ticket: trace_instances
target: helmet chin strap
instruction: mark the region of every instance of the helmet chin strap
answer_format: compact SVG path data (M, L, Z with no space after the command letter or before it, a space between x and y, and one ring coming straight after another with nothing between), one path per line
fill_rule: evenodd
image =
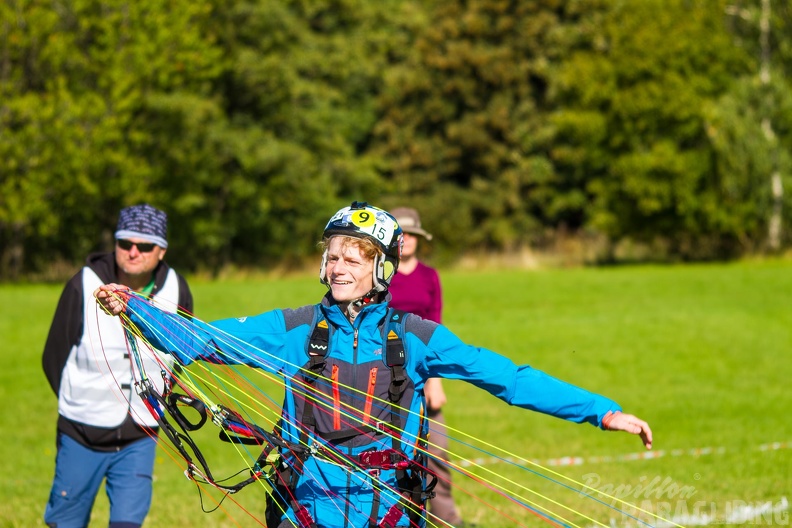
M379 292L375 287L365 295L353 301L350 301L350 305L352 305L359 308L372 302L378 296Z
M348 319L353 323L359 313L365 305L372 303L377 296L379 292L375 287L365 295L355 300L351 301L347 304L346 313Z

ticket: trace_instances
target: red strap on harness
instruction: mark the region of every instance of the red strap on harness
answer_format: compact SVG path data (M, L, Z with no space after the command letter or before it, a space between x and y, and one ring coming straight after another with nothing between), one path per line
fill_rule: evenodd
M378 469L390 469L405 470L409 468L411 462L405 458L405 454L393 449L378 451L371 451L361 452L358 456L360 464L363 468Z
M295 516L298 523L301 528L309 528L315 525L314 521L311 516L306 507L301 504L295 511Z
M395 528L397 522L399 521L403 514L403 511L397 505L393 505L388 511L381 521L378 525L379 528Z

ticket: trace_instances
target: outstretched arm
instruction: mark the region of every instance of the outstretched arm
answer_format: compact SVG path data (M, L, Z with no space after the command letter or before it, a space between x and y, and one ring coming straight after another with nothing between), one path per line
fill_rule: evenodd
M611 413L609 412L602 420L603 429L617 431L624 431L633 434L639 435L646 448L651 450L652 444L652 432L648 424L644 421L631 414L626 414L619 411Z
M281 311L274 311L248 318L220 320L210 324L195 318L188 318L162 310L150 302L132 294L127 287L111 283L99 287L93 292L97 302L110 316L117 316L124 312L145 338L154 348L174 356L185 367L196 360L219 364L243 364L275 372L284 367L282 358L286 356L284 349L286 342L283 316Z
M610 399L565 382L526 365L517 366L510 359L488 350L464 344L444 326L440 325L434 328L426 348L425 365L427 376L464 380L473 384L510 404L578 423L586 422L607 430L620 430L639 435L647 449L652 447L652 433L647 423L632 415L622 413L619 405Z

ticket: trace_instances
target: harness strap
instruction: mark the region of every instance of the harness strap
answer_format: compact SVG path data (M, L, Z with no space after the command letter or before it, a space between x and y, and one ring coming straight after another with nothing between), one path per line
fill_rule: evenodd
M433 490L437 482L436 477L424 488L425 461L426 457L420 450L416 449L416 457L406 465L398 464L394 466L399 491L407 494L407 499L403 499L386 513L379 526L383 528L392 528L406 511L412 524L419 525L424 516L425 501L435 495ZM398 324L402 327L407 312L391 309L388 316L386 328L386 362L391 371L391 383L389 387L389 397L391 404L391 425L397 432L402 426L402 416L399 404L407 385L407 376L405 371L406 357L404 342L398 333L392 328ZM398 435L392 435L392 447L395 452L402 452ZM422 419L417 442L420 442L423 425Z
M379 510L381 499L381 494L379 488L375 486L373 490L374 496L372 502L372 507L369 516L369 528L377 528L377 515Z
M354 428L349 428L337 431L318 433L315 435L327 441L335 444L339 444L360 435L369 433L374 434L381 434L393 436L398 433L391 427L390 423L378 421L373 423L363 424Z
M329 336L329 329L326 319L321 319L315 326L310 338L308 346L309 362L302 374L305 384L311 386L315 385L316 381L321 374L326 364L326 355L328 350ZM300 436L300 445L307 445L308 439L308 431L314 429L316 424L314 413L313 401L309 398L306 398L302 420L303 426Z
M406 312L390 309L382 326L382 336L384 343L384 360L390 371L390 383L388 389L390 404L390 422L364 423L359 427L341 430L338 417L340 402L337 371L331 378L334 409L334 431L319 435L324 439L336 443L353 438L368 430L389 433L392 439L392 449L362 452L357 455L344 457L355 467L375 473L382 469L395 470L398 490L404 495L396 505L392 506L381 520L376 522L382 497L380 491L375 485L372 509L369 519L369 528L393 528L407 511L412 523L418 524L423 517L425 500L434 496L433 489L437 481L436 476L429 485L424 488L425 456L419 451L414 460L410 460L401 449L400 437L396 432L401 430L403 419L399 404L408 386L408 377L405 370L406 358L405 346L401 336ZM327 322L317 308L316 322L307 345L309 360L302 376L306 386L314 386L326 366L326 356L329 350L330 330ZM277 475L281 486L287 493L295 488L303 466L304 458L297 455L295 462L288 471ZM300 445L307 445L310 430L317 434L313 403L312 399L306 399L302 419L303 427L300 433ZM293 500L287 500L282 496L282 505L289 504L301 528L311 528L315 525L306 508ZM370 369L367 396L364 410L364 421L368 422L377 376L377 369ZM338 456L320 449L315 454L337 460Z
M406 361L406 355L403 341L397 332L390 326L394 324L401 324L406 313L399 310L391 309L388 314L387 321L384 331L387 331L385 351L385 361L391 372L391 381L389 389L391 424L394 431L400 431L402 425L400 403L401 398L406 388L407 377L404 368ZM394 450L400 450L398 435L393 434L392 439L392 446Z
M269 481L273 487L273 491L268 497L265 513L268 528L276 528L281 526L281 516L286 510L287 506L293 510L298 528L318 528L310 513L306 507L298 502L292 493L298 477L296 471L286 463L280 462L280 468L275 471L276 481Z

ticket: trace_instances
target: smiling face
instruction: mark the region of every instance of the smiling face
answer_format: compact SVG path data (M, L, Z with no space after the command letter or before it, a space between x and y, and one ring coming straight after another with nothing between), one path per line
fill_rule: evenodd
M329 241L327 248L326 276L332 295L336 302L343 303L359 299L372 290L373 286L373 273L374 259L363 251L358 240L354 238L339 236L334 236Z

